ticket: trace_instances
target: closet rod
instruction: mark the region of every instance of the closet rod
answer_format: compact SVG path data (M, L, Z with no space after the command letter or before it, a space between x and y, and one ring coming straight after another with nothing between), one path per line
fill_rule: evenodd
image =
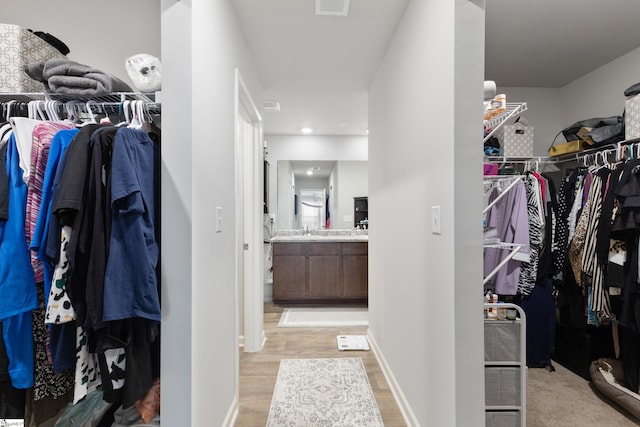
M485 162L490 163L506 163L517 164L536 163L534 162L543 163L558 163L551 158L542 156L536 157L522 158L518 157L496 156L485 156Z
M593 148L589 148L576 153L567 154L553 157L542 156L534 157L519 157L497 156L485 156L485 162L490 163L500 163L523 164L528 162L551 163L562 163L574 161L580 161L584 157L608 150L615 150L622 146L629 146L640 142L640 138L632 138L626 140Z

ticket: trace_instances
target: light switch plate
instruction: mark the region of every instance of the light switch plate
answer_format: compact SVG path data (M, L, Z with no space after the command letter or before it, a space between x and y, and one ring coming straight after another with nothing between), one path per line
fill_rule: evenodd
M435 234L440 235L441 233L441 225L440 206L432 206L432 233Z
M216 233L218 233L222 232L223 224L222 220L223 212L223 208L221 207L216 207L215 220L215 225Z

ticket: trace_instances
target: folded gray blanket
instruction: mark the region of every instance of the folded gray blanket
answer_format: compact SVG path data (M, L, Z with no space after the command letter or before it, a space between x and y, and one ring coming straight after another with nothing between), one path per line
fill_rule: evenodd
M47 92L76 97L89 96L99 96L114 92L132 92L131 87L121 80L98 69L66 59L52 59L45 61L32 62L24 65L24 70L32 79L43 82Z

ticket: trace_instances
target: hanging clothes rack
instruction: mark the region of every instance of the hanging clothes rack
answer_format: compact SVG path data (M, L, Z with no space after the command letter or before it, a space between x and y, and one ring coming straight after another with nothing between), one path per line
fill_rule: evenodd
M515 187L522 178L522 176L518 175L513 176L505 175L496 175L494 176L485 176L483 179L494 180L505 179L503 180L513 179L513 182L510 183L507 188L501 191L502 192L483 209L483 214L485 214L503 197L513 188Z
M569 162L584 161L585 156L588 160L598 153L605 153L605 155L609 155L623 151L625 146L629 150L634 150L633 154L633 158L640 158L640 138L634 138L615 143L583 150L579 152L552 157L542 156L524 158L520 157L494 156L485 156L483 160L487 163L518 164L524 164L534 162L541 164L560 164Z
M114 114L125 117L139 115L150 117L161 113L161 103L155 100L156 94L122 92L106 94L101 96L82 98L72 98L60 95L45 93L0 93L0 103L3 117L10 115L11 110L23 111L33 108L36 112L30 112L29 116L44 118L56 117L60 114L74 117L93 118L97 113Z
M493 270L486 275L483 280L483 285L487 284L497 273L502 268L520 251L523 246L522 244L501 242L484 243L483 248L492 248L510 251ZM507 187L501 191L499 195L488 204L483 211L483 215L487 213L494 205L521 181L523 177L520 175L490 175L483 178L485 181L492 182L503 180L511 180Z

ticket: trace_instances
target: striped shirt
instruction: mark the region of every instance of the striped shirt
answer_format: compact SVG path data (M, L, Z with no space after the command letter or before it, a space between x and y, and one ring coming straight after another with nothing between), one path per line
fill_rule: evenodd
M29 246L33 236L41 203L42 195L42 188L51 141L56 133L60 130L74 128L73 124L66 122L52 122L46 121L39 124L34 128L32 142L30 164L30 172L27 182L27 196L25 226L25 234ZM30 254L36 282L42 282L44 278L41 261L37 257L35 252L31 250Z

